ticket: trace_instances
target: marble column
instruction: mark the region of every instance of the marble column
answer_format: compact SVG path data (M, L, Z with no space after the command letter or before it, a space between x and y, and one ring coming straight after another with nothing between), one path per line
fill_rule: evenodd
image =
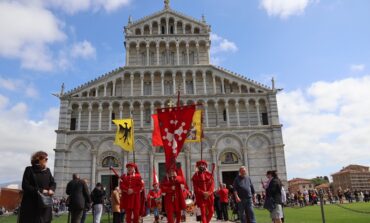
M97 152L96 150L92 150L91 152L92 158L91 163L92 161L91 176L91 185L95 185L97 183L96 180L96 164L97 156Z
M204 94L207 94L207 90L206 79L206 74L204 71L202 74L203 79L203 83L204 87L203 85L204 89Z
M154 159L154 155L153 152L150 152L149 154L150 158L149 163L150 161L149 166L149 186L150 188L153 182L153 180L155 176L153 174ZM154 151L154 149L152 146L152 151ZM158 176L158 169L156 172ZM157 179L160 180L162 179Z
M150 95L152 95L153 97L154 93L154 73L152 73L151 76L151 90Z
M219 166L217 160L217 151L215 147L216 146L212 146L212 148L210 150L211 154L212 162L215 163L216 167L215 171L216 175L215 179L214 177L215 184L216 185L214 186L219 185L219 181L218 183L219 180L217 176L219 174L220 174Z
M140 64L140 47L138 44L136 47L136 66L139 66Z
M193 90L195 96L197 94L196 87L196 73L192 73L193 83Z
M108 96L107 95L107 83L105 83L104 86L104 97Z
M230 122L229 109L229 105L227 101L225 104L226 115L227 127L230 127Z
M112 84L113 89L112 90L112 96L116 96L116 80L114 80Z
M161 73L161 83L162 97L164 94L164 73Z
M127 43L126 48L126 66L129 66L130 65L129 60L129 43Z
M165 63L163 64L167 65L170 64L170 60L169 47L169 43L166 43L166 47L165 56L166 54Z
M144 114L144 106L141 102L140 109L140 127L143 128L144 117L143 112Z
M240 119L239 108L239 104L237 101L235 104L236 112L237 122L237 126L240 126Z
M147 55L146 60L146 65L149 66L150 65L150 61L149 57L150 57L149 47L149 43L147 43L146 46L146 57Z
M187 94L186 85L186 74L184 70L182 74L183 84L183 90L184 88L183 92L185 96Z
M151 114L154 114L154 104L151 104L150 108L151 110ZM150 119L151 121L151 128L154 129L154 123L152 118Z
M216 75L214 74L212 74L213 82L213 88L214 94L217 94L216 81Z
M189 51L189 43L186 43L186 49L187 63L185 64L189 65L190 64Z
M200 60L199 59L199 44L197 41L196 46L197 57L196 60L196 64L199 64Z
M176 65L180 65L180 61L178 60L180 60L179 49L179 44L180 43L176 42Z
M222 90L221 88L222 92L220 93L225 94L225 89L224 82L224 78L221 78L221 82Z
M110 103L108 110L109 108L109 112L108 117L109 115L108 120L109 120L108 127L109 125L108 130L111 130L112 124L112 114L113 108L111 104Z
M218 106L218 102L215 102L216 117L216 126L219 127L219 113Z
M78 121L77 130L81 130L81 119L82 105L79 105L78 110Z
M260 113L260 106L258 102L256 104L256 108L257 116L258 126L262 125L261 124Z
M100 87L96 87L95 90L95 97L98 97L98 88Z
M91 118L92 106L93 105L89 104L88 109L88 131L91 131Z
M131 84L129 85L131 85L130 90L131 92L130 93L132 97L134 94L134 90L133 92L134 88L133 90L134 85L133 87L134 83L134 74L131 74L130 77Z
M176 94L176 73L172 73L172 77L173 89L173 93Z
M144 74L142 73L140 74L141 86L141 96L145 95L144 94Z
M204 111L205 115L206 127L209 127L208 112L208 104L206 101L204 104Z
M159 43L157 43L156 48L156 57L157 59L156 64L159 65L160 65L159 60Z
M98 109L99 114L98 121L98 130L101 130L102 125L101 127L102 122L101 124L102 118L102 114L103 108L101 103L100 102Z
M250 122L249 109L249 103L247 100L245 107L246 105L246 109L247 121L248 126L250 126Z

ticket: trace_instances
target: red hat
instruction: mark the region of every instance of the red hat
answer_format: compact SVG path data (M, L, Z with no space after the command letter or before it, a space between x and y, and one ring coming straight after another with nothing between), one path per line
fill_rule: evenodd
M205 165L207 168L208 165L206 161L204 160L199 160L201 161L197 161L196 164L197 167L201 165Z
M132 167L136 169L137 167L138 166L134 163L127 163L126 166L126 168Z
M136 163L132 162L133 163L128 163L126 164L126 168L133 167L134 168L136 173L139 174L140 174Z

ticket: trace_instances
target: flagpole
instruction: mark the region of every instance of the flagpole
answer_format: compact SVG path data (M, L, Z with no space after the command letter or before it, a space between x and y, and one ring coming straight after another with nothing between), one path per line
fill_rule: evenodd
M201 109L201 127L200 140L201 154L201 160L203 160L203 146L202 142L203 134L203 109Z

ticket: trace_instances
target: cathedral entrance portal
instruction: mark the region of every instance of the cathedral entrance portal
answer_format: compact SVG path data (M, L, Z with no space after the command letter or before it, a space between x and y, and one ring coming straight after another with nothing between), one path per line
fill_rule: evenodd
M238 175L238 171L223 171L222 174L222 182L228 187L230 186L228 185L233 185L233 182L235 178Z
M103 186L104 189L105 187L105 192L106 192L108 197L110 196L111 192L111 190L112 192L117 185L118 187L118 177L115 175L101 175L101 182Z

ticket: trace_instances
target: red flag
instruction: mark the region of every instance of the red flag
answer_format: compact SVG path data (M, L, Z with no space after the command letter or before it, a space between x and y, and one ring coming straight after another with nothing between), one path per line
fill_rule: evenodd
M163 143L163 147L165 152L166 162L166 166L167 170L175 167L177 157L182 148L191 124L194 112L195 112L195 105L184 106L171 108L161 108L157 110L159 125Z
M186 179L185 178L181 167L178 167L176 171L177 172L177 176L181 177L184 183L185 188L188 190L189 190L189 188L186 182Z
M152 118L154 126L152 134L152 146L163 146L162 138L161 137L161 133L159 127L158 118L158 114L152 114Z
M158 177L156 173L155 167L153 164L153 184L151 185L158 184L159 180L158 182Z

